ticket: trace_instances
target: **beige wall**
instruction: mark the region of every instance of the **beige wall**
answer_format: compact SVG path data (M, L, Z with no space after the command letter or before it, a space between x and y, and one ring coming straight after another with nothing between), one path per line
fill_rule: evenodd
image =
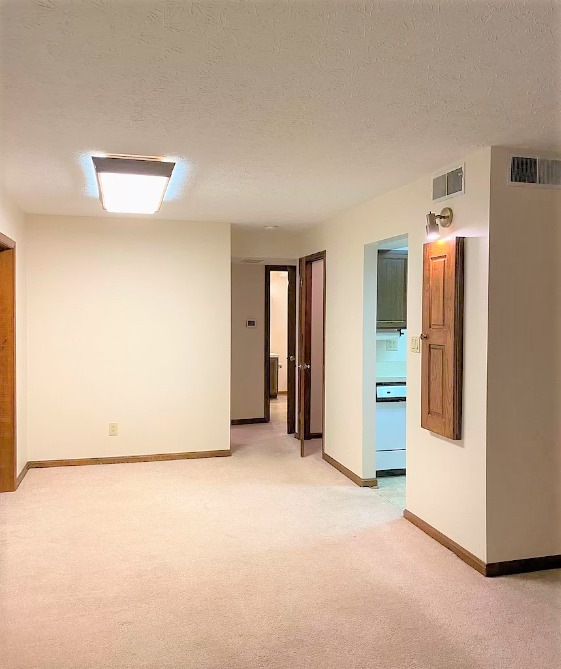
M232 343L231 364L232 368L231 379L231 419L264 418L264 308L265 290L263 265L248 265L235 263L231 265L232 279ZM246 328L247 319L257 319L257 328Z
M19 473L27 461L27 336L26 329L27 325L26 312L26 244L25 221L22 213L0 192L0 232L16 242L16 293L15 297L16 303L16 414L17 436L17 472Z
M301 257L302 237L302 231L298 232L281 228L271 231L265 230L261 227L242 227L234 225L232 229L232 257L241 259L246 258L257 258L269 260L271 264L293 264L293 260Z
M466 193L445 203L454 209L454 224L448 233L466 236L464 417L462 441L452 442L420 428L420 355L409 352L407 362L408 391L407 414L407 508L482 559L486 559L486 409L487 387L487 315L490 151L489 147L466 158ZM428 175L412 184L384 195L316 227L307 234L306 253L327 249L326 292L326 389L325 448L327 453L363 478L375 477L374 419L367 433L363 432L363 403L370 416L375 410L374 396L363 397L363 285L365 244L408 234L409 252L408 302L408 337L420 334L421 327L422 244L426 241L424 226L426 213L434 207L431 198L432 178ZM375 375L375 355L371 355L368 375Z
M28 220L28 344L29 460L229 449L230 364L230 225L127 218L94 218L31 216ZM108 437L108 422L119 423L119 437Z
M315 434L322 433L323 429L323 310L324 288L324 260L312 262L312 285L311 324L311 358L310 407L310 433Z
M279 391L287 391L287 367L288 345L288 271L272 271L270 274L270 347L271 353L278 354L280 367L279 371L278 388Z
M559 346L561 339L561 190L506 185L510 153L508 149L492 148L489 325L489 404L487 464L488 561L500 561L561 553L561 350Z

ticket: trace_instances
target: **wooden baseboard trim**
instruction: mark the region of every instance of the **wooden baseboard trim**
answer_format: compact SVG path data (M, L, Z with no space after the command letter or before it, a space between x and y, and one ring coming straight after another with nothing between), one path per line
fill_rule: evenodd
M486 576L486 563L481 560L432 526L405 508L403 513L403 517L443 546L451 551L470 566L480 573Z
M29 462L27 462L24 466L19 474L16 479L15 484L14 491L16 491L23 480L29 469Z
M333 458L324 452L322 458L341 473L351 480L357 485L363 487L377 487L377 479L363 479L350 470Z
M163 461L217 457L226 457L231 455L231 450L215 450L207 451L156 454L90 458L50 460L32 461L27 463L27 468L42 468L72 466L81 466L111 464Z
M501 562L487 563L486 576L492 577L555 569L561 569L561 555L551 555L547 556L507 561Z
M263 417L253 418L235 419L231 419L231 425L242 425L251 424L266 423L270 421L267 418Z
M322 433L310 433L309 437L308 438L309 440L316 439L321 439L323 435Z
M414 514L406 509L402 515L406 519L452 552L474 569L486 577L492 577L524 573L561 568L561 555L554 555L492 563L486 563L472 554L468 551Z

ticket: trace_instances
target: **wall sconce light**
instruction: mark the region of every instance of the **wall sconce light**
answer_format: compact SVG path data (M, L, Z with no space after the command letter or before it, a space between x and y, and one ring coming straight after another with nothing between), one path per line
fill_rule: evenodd
M431 241L439 238L440 236L439 224L442 227L448 227L451 225L453 218L453 213L452 208L446 207L442 209L441 214L436 214L430 211L426 216L426 227L427 239Z

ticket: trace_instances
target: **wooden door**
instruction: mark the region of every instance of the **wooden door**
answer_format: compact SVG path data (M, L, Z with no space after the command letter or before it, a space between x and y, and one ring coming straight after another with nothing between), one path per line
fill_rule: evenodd
M311 273L308 268L305 258L300 258L299 263L299 312L298 345L298 430L297 435L300 441L300 448L301 456L304 457L304 442L306 438L306 431L309 431L309 412L305 409L309 406L310 386L310 378L306 371L306 366L310 364L311 352L309 345L310 337L306 332L311 332L310 311L307 307L308 303L308 297L311 293Z
M377 263L377 329L407 328L407 252L391 251L379 251Z
M437 434L456 440L461 438L462 401L463 337L463 260L464 238L452 238L424 244L423 273L422 346L421 395L421 426Z
M321 252L299 259L299 326L298 349L298 432L297 436L300 440L301 456L304 457L304 442L312 437L310 428L311 416L311 375L312 353L312 263L323 259L323 337L324 338L322 368L321 372L323 381L323 420L325 412L324 405L325 383L324 379L325 353L325 266L326 251ZM322 451L323 449L324 431L322 426Z
M15 277L14 273L15 255L14 242L0 234L0 492L9 492L15 490L16 484L16 436L15 413Z

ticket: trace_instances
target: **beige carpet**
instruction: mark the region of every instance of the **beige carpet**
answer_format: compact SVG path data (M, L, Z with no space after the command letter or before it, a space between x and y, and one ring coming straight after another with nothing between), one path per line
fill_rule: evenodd
M309 446L317 452L301 461L296 440L283 435L279 422L233 429L233 458L31 470L17 493L1 496L0 666L4 669L164 668L387 669L553 669L561 666L561 573L551 572L487 580L398 516L400 511L372 490L357 487L317 457L318 442Z

